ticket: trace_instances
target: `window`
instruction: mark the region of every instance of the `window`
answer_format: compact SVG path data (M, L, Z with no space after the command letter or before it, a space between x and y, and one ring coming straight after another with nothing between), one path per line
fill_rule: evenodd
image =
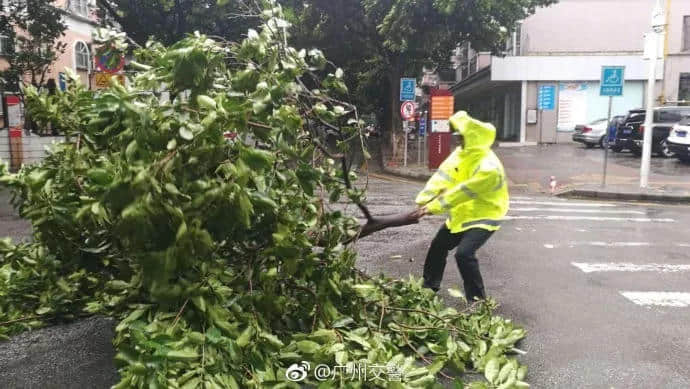
M84 16L88 16L89 11L89 7L88 0L70 0L69 3L69 9L73 12L79 15Z
M680 73L678 100L690 101L690 73Z
M0 35L0 55L8 55L9 53L11 42L8 36Z
M75 59L75 65L76 69L81 70L90 70L90 56L88 47L83 41L78 41L75 45L74 51Z
M690 16L684 16L683 31L683 51L690 51Z

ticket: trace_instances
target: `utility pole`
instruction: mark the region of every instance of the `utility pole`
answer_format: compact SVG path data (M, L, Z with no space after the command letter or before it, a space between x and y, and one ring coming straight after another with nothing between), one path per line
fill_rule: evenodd
M661 5L661 0L657 0L654 8L652 12L651 27L651 31L646 35L645 44L645 51L649 59L647 91L646 102L646 113L644 127L642 158L640 174L640 188L647 188L648 184L650 167L653 132L653 112L655 98L656 66L658 56L659 40L660 34L665 30L665 20L664 11Z

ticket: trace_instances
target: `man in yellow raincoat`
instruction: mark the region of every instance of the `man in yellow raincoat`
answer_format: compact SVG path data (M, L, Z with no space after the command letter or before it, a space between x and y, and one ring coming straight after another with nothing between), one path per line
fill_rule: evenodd
M493 234L508 211L509 199L504 169L499 159L491 149L496 133L493 125L472 118L463 110L450 117L450 129L459 133L461 146L452 152L430 179L414 201L420 206L418 216L429 214L446 214L448 218L431 243L424 266L424 286L439 291L449 251L457 247L455 258L464 283L465 294L468 301L485 298L485 292L476 252Z

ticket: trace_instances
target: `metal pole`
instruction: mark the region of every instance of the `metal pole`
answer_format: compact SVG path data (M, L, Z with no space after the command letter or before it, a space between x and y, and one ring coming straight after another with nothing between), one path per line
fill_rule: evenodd
M406 121L403 126L404 146L404 167L407 167L408 145L408 134L407 130L408 128L408 124Z
M420 165L421 163L421 137L418 132L417 135L417 157L417 164Z
M612 110L612 96L609 96L607 123L605 132L603 145L604 149L603 175L602 180L602 188L606 186L607 172L608 153L609 145L609 129L611 120Z
M653 58L650 58L650 62L648 68L649 72L647 85L646 108L646 113L644 125L643 144L640 178L640 188L647 188L648 184L651 156L651 147L653 131L652 126L653 118L654 95L656 72L656 54L654 54ZM653 47L653 53L656 53L656 43L650 43ZM654 41L656 40L655 36L650 40Z
M543 142L542 136L543 132L543 110L540 109L539 112L539 142L537 143L542 144Z
M648 79L647 86L645 126L643 141L642 159L640 173L640 188L648 188L649 175L651 158L651 153L653 134L653 110L655 90L656 74L656 66L658 54L658 34L663 32L665 19L660 0L657 1L652 13L651 31L647 36L647 52L649 56Z

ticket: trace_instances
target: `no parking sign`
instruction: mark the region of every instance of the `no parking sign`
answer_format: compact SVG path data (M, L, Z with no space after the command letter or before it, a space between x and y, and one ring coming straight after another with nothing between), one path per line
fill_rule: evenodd
M401 117L405 120L409 120L415 117L415 107L414 102L410 101L405 101L401 106L400 113L401 111Z

